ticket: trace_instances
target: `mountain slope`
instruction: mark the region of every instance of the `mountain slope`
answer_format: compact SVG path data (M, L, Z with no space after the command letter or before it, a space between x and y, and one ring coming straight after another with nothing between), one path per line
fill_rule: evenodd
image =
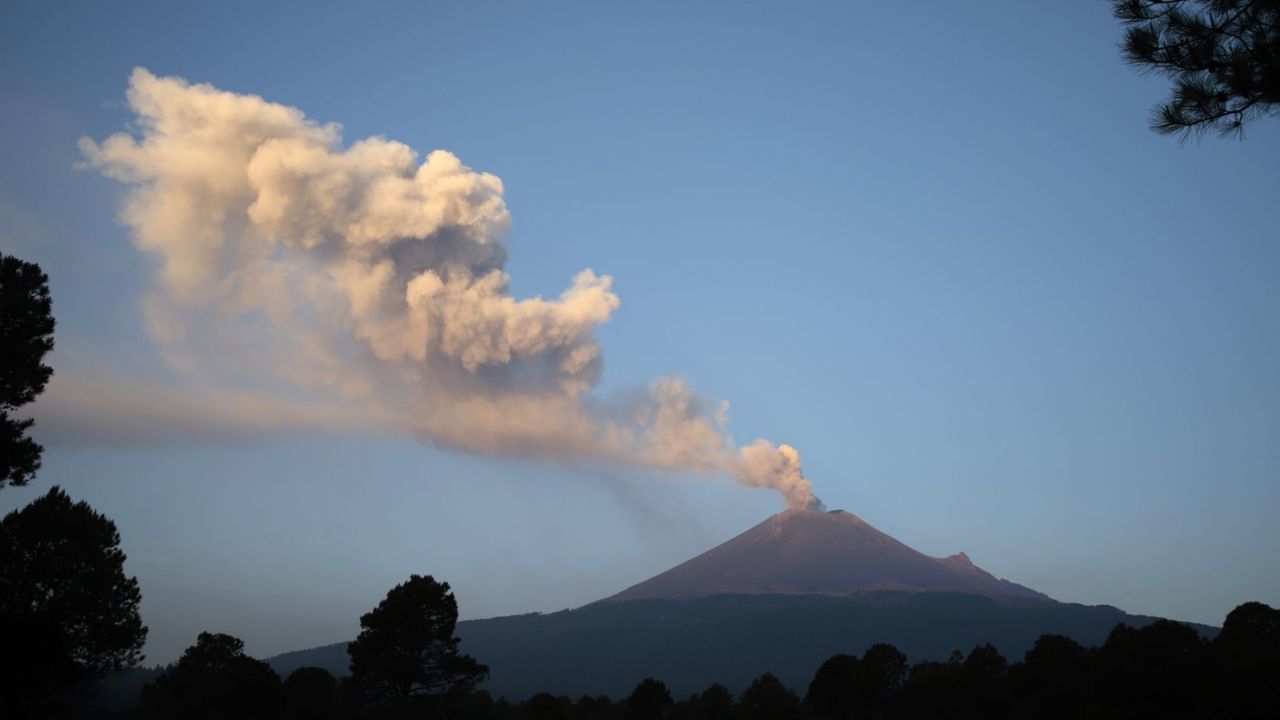
M846 597L823 595L726 595L673 600L659 599L594 603L579 609L460 622L457 628L462 650L490 667L490 677L483 687L496 696L517 700L545 691L576 698L585 693L624 698L647 675L663 680L675 696L685 696L718 681L738 693L763 672L772 672L801 694L821 663L835 653L862 654L872 643L891 642L912 661L946 659L955 648L965 652L984 642L992 642L1010 661L1019 660L1041 634L1060 633L1087 645L1100 645L1117 622L1142 627L1157 618L1127 614L1115 608L1039 601L1002 601L971 594L882 592ZM267 659L282 676L303 665L321 665L337 675L347 675L345 643ZM1196 626L1203 634L1212 635L1215 629Z
M726 594L796 594L849 595L878 591L971 593L993 598L1049 600L1046 595L994 576L972 564L963 552L943 559L929 557L909 547L845 511L790 510L775 515L738 536L686 562L606 599L612 601L658 598L676 599Z
M719 681L737 693L762 672L772 672L801 694L822 661L839 652L859 655L875 642L893 643L913 661L945 659L951 653L991 641L1010 661L1019 660L1040 635L1064 634L1086 645L1099 645L1117 623L1144 626L1157 618L1129 615L1113 607L1062 604L1026 587L997 578L972 564L963 553L940 559L923 555L848 513L793 510L779 514L707 552L617 594L575 610L467 621L457 624L462 650L491 667L485 689L515 701L543 691L577 697L584 693L622 698L646 675L661 679L680 697ZM345 643L280 656L267 660L283 675L305 664L321 665L337 675L347 674ZM1216 630L1197 626L1204 635Z

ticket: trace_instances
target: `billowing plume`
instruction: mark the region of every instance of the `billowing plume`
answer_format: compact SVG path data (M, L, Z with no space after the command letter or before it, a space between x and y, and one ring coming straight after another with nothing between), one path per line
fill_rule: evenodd
M136 69L129 80L128 103L137 116L130 133L114 134L104 141L80 140L87 165L131 187L121 214L139 248L158 260L155 282L144 302L149 331L175 371L220 387L252 388L278 378L311 397L318 393L376 406L378 417L394 416L422 439L471 452L610 462L668 470L729 474L744 485L776 488L790 507L818 506L795 449L763 440L738 448L724 429L727 404L708 403L677 377L660 379L636 397L603 398L592 392L601 370L601 353L594 332L620 305L610 277L583 269L557 299L511 297L502 237L510 222L499 178L471 170L448 151L434 150L423 160L405 144L375 136L343 148L339 126L314 123L294 108Z

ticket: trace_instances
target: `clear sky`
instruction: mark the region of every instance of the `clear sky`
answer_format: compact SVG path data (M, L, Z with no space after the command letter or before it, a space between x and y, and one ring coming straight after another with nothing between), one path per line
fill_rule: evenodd
M592 399L679 375L707 397L732 401L727 430L741 442L763 437L796 446L816 494L929 555L966 551L980 567L1062 599L1213 624L1246 599L1280 604L1280 237L1280 121L1258 121L1244 139L1182 143L1149 132L1146 118L1167 82L1134 74L1118 57L1119 29L1106 3L1026 3L982 3L6 3L0 31L0 249L40 263L49 274L59 326L52 362L60 378L148 378L183 388L147 330L142 306L157 266L117 219L129 188L81 164L80 137L100 142L137 120L124 97L134 67L298 108L319 123L341 123L344 144L379 135L425 153L446 148L472 169L501 177L512 225L504 237L513 297L556 297L584 267L612 276L621 305L597 332L604 365ZM741 487L726 477L444 450L403 433L265 431L249 417L250 432L200 435L200 423L142 435L45 434L45 467L30 487L0 492L6 512L57 483L115 519L142 590L149 662L169 662L203 630L235 633L259 656L351 638L361 615L411 572L451 581L465 618L572 607L618 591L748 528L784 506L775 492Z

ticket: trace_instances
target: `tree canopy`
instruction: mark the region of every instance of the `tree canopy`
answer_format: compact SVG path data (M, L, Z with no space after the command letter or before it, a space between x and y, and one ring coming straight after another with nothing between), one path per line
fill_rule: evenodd
M853 716L855 699L854 688L858 665L858 657L846 654L837 654L825 661L818 669L808 688L805 702L818 713L824 717L842 720Z
M199 718L265 718L326 720L424 717L475 720L625 720L629 718L663 718L667 720L831 720L842 717L917 720L952 719L1124 717L1198 718L1202 717L1269 718L1276 714L1276 680L1280 675L1280 610L1253 601L1235 608L1212 641L1185 624L1163 620L1140 626L1117 625L1102 646L1087 647L1063 635L1042 635L1020 661L1008 661L992 643L977 644L966 654L956 649L945 661L926 660L908 666L902 653L890 644L874 644L860 656L834 655L816 669L803 705L792 691L793 684L767 672L744 686L737 697L719 683L676 702L664 682L648 677L638 683L626 698L614 703L606 696L583 695L575 702L565 695L542 691L512 702L464 689L455 695L426 702L367 702L367 685L337 680L323 668L305 667L295 670L283 684L266 664L246 656L238 638L204 632L179 661L144 690L142 704L132 712L123 709L112 717ZM51 717L49 713L6 713L4 717Z
M1280 0L1114 0L1114 15L1127 26L1121 49L1126 61L1140 70L1165 75L1174 82L1170 97L1155 107L1151 128L1162 134L1197 133L1211 129L1223 134L1241 133L1246 123L1258 115L1274 113L1280 102Z
M25 485L39 469L42 448L26 434L34 422L30 419L17 419L12 416L13 411L30 402L43 390L53 371L43 363L44 356L53 348L55 320L52 315L47 275L37 265L0 253L0 487Z
M321 720L332 717L337 717L340 704L337 681L329 671L321 667L308 666L296 669L282 682L282 690L284 710L283 717L293 720Z
M202 718L206 720L275 718L281 706L281 683L279 677L268 665L245 654L243 641L228 634L202 632L198 636L196 644L186 649L178 662L144 690L142 700L143 715L159 718Z
M799 716L799 698L772 673L765 673L752 681L742 694L739 703L739 716L744 720L791 720Z
M626 701L626 716L634 720L657 720L668 715L673 705L673 700L665 683L651 677L647 677L637 684Z
M125 556L115 524L83 502L75 503L56 486L45 495L0 519L0 631L4 639L4 666L0 673L5 697L27 697L33 702L47 702L108 672L131 668L139 662L147 631L139 617L140 593L136 579L124 575Z
M372 699L403 706L446 702L471 692L487 675L488 669L471 657L458 652L459 639L453 636L457 620L457 604L448 584L439 582L430 576L412 575L409 580L392 588L376 608L361 617L362 631L348 647L352 679Z

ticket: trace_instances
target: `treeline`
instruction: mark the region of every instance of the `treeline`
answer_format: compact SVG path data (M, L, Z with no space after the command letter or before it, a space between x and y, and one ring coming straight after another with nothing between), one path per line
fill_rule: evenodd
M267 664L244 655L242 642L228 636L203 634L181 659L145 688L135 708L113 713L85 713L94 717L295 720L343 720L363 718L454 718L461 720L841 720L857 718L1270 718L1280 711L1280 610L1252 601L1230 612L1218 637L1208 641L1188 626L1165 619L1140 628L1118 624L1102 646L1089 649L1062 635L1043 635L1020 661L1011 663L988 643L945 660L910 663L892 644L876 644L860 655L836 655L821 664L802 697L770 673L763 674L736 696L719 683L685 699L675 699L659 679L643 678L627 698L585 696L575 699L542 692L516 704L473 689L484 668L468 658L462 675L444 672L454 660L434 659L426 669L421 662L431 651L413 656L362 658L359 644L353 644L353 677L339 680L322 668L303 667L282 680ZM386 675L368 675L370 661L388 670L405 661L400 678L419 678L403 688L392 688ZM424 586L447 587L423 577L416 582ZM398 632L405 618L389 619Z

